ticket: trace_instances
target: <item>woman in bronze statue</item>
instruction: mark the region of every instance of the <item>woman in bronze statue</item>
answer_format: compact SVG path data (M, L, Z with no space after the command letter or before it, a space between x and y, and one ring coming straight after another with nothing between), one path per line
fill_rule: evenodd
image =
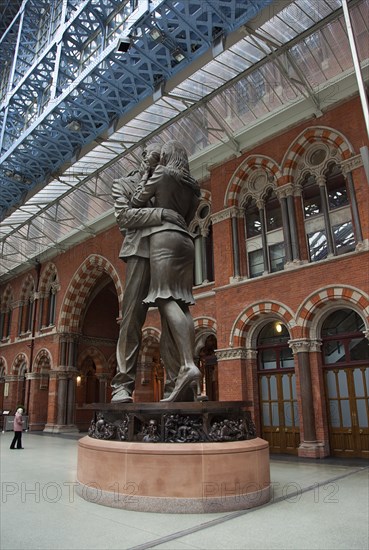
M173 392L164 401L180 401L190 387L195 397L200 394L200 382L201 374L194 362L194 323L188 307L194 304L192 290L193 280L194 246L192 237L188 230L169 222L165 222L161 225L150 229L150 286L145 303L159 307L162 325L167 323L175 341L180 357L180 367ZM188 225L193 218L199 203L200 189L197 182L190 176L187 152L178 141L169 141L162 147L159 163L152 176L148 178L142 189L137 189L132 199L132 207L143 207L153 198L155 208L172 209L182 215Z

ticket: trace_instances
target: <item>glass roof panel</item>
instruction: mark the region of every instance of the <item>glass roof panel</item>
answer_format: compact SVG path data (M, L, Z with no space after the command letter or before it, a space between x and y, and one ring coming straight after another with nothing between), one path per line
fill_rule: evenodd
M221 58L219 62L223 63L221 64L230 68L238 74L242 72L248 68L251 64L242 56L231 50L224 51Z
M253 64L258 62L264 57L264 53L260 49L256 47L254 43L254 39L249 38L251 37L247 37L242 40L230 48L230 51L236 54L245 59L246 66L243 70L249 67Z
M308 15L312 19L317 22L324 18L334 11L342 7L341 0L296 0L295 4Z
M112 181L137 167L142 143L153 141L164 142L169 139L182 139L190 155L198 154L209 146L226 141L231 133L235 134L249 125L254 125L257 120L289 103L301 98L301 92L287 77L299 77L285 53L276 51L276 40L284 44L341 6L340 0L296 0L259 28L258 33L270 39L269 43L256 36L246 36L149 107L82 158L31 198L24 206L13 213L0 224L0 236L16 231L1 244L4 255L0 275L35 254L53 245L52 241L61 241L79 226L83 228L106 212L110 212L113 206L110 190ZM348 69L352 69L352 61L342 17L327 24L290 48L290 55L312 86L318 86ZM363 0L350 9L361 59L369 59L368 23L369 19L369 0ZM265 64L252 71L252 64L261 61L273 51L277 53L280 65L265 60ZM159 127L181 113L183 117L173 122L163 130ZM200 99L204 103L189 113L184 112ZM226 87L224 83L239 74L241 79ZM27 244L27 235L32 237L32 244ZM210 100L205 97L216 90ZM99 176L90 178L99 169ZM104 168L107 161L112 163Z
M315 34L308 37L303 41L297 44L291 48L290 53L299 68L307 80L314 86L324 82L326 78L321 68L322 56L321 58L320 37L318 33L313 33Z

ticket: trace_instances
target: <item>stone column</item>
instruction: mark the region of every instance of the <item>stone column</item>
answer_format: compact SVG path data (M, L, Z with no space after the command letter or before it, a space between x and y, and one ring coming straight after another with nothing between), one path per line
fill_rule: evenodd
M327 248L328 256L334 256L334 245L330 220L329 213L327 197L326 192L326 177L323 175L319 175L316 179L319 186L322 208L324 217L325 225L327 240Z
M53 433L56 425L57 417L57 393L58 375L58 371L52 370L49 373L49 386L48 399L47 422L44 431Z
M29 392L29 410L26 412L29 416L29 424L30 430L37 428L38 423L37 420L38 420L37 415L38 411L36 409L38 401L37 395L37 390L40 383L41 373L26 373L26 383L28 387L28 384L30 389L26 388L26 392Z
M295 186L289 185L287 189L287 199L288 213L290 228L291 237L292 255L294 262L300 262L300 250L298 234L296 218L295 201L295 196L300 197L301 202L302 189L302 185L293 185Z
M239 278L241 274L240 271L240 260L239 247L238 224L237 211L234 207L231 212L232 236L233 263L233 278Z
M286 195L286 191L283 186L282 188L276 190L276 193L281 205L282 222L285 247L285 263L289 264L292 260L292 251L291 236L290 223L288 213L288 208Z
M201 235L201 253L202 273L202 278L204 283L208 282L208 269L206 251L206 230L204 234L202 230Z
M314 408L314 399L312 389L312 385L309 355L311 351L317 351L318 342L307 339L297 339L295 340L290 340L289 343L294 355L297 355L297 365L300 388L300 400L302 416L300 424L302 428L302 438L300 442L299 451L299 456L314 457L320 457L323 445L317 441Z
M58 426L64 426L67 422L67 410L66 403L67 395L68 377L66 372L59 372L58 381L58 385L57 402L58 406L57 421Z
M67 409L66 422L68 426L74 426L75 418L75 408L76 380L76 376L74 375L68 379L67 390Z
M258 199L256 203L259 210L260 221L261 225L261 230L262 246L264 266L264 273L270 273L271 269L270 268L270 264L268 250L267 238L266 234L265 211L265 203L263 199Z

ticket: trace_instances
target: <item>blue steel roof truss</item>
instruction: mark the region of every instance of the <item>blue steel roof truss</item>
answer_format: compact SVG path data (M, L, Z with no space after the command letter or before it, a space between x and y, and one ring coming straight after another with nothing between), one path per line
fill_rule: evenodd
M1 219L5 217L8 210L22 202L25 193L46 184L52 176L60 172L84 146L89 145L111 127L134 106L154 92L158 83L171 77L211 47L215 37L227 34L244 24L273 0L255 0L251 3L231 0L164 1L155 5L129 28L131 46L125 54L117 51L116 42L105 42L105 31L121 8L122 2L118 0L91 1L85 3L79 14L69 25L67 19L62 37L59 63L57 56L58 43L44 45L48 50L46 55L39 54L40 62L35 61L35 46L40 30L40 13L48 8L49 3L41 0L28 0L23 18L22 37L17 54L13 85L19 85L3 104L2 112L5 108L8 114L1 116L5 127L0 159ZM53 104L48 103L51 85L56 91ZM90 66L86 68L83 57L88 55L91 47ZM69 125L73 121L81 126L77 132ZM25 105L27 105L29 121L25 120ZM50 35L55 31L50 22ZM154 29L160 30L154 39ZM67 17L75 17L70 10ZM179 52L180 58L173 55Z

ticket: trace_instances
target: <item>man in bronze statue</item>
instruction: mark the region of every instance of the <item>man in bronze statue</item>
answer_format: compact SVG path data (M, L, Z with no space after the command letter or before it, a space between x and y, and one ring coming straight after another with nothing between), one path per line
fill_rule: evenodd
M149 306L143 301L147 294L150 282L149 243L149 237L153 229L166 223L170 223L180 227L187 227L183 218L180 214L171 209L150 207L132 208L129 202L137 186L142 186L153 173L159 161L161 145L155 143L148 146L143 152L143 160L139 170L131 173L127 176L114 181L112 191L115 202L115 214L118 225L125 238L119 255L126 263L126 274L122 308L122 318L117 346L117 359L118 371L112 381L112 402L132 402L132 393L134 389L138 357L141 345L142 329ZM168 353L172 354L171 361L171 368L178 371L179 367L175 343L171 343L171 335L167 333L166 326L162 326L162 338L165 349L162 353L164 360L169 361ZM173 371L167 380L174 385L174 376Z

